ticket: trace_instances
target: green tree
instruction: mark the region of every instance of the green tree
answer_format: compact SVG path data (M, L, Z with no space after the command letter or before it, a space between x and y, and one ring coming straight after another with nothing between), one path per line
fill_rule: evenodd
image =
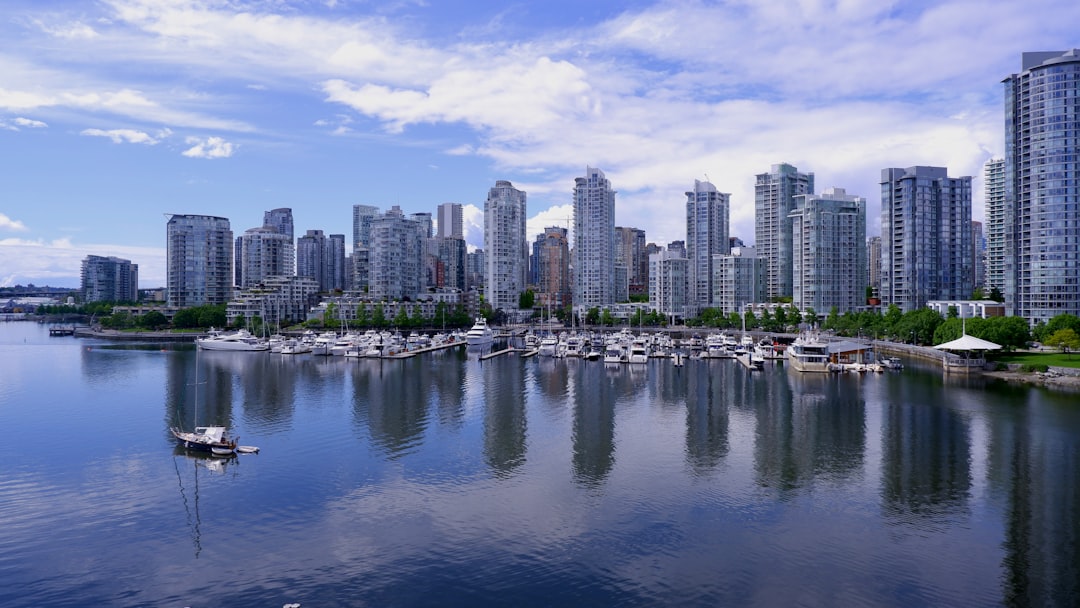
M154 330L160 329L168 324L168 320L161 311L152 310L138 317L137 322L138 326Z
M1080 335L1070 327L1058 330L1048 337L1044 344L1058 349L1068 354L1068 358L1071 359L1071 352L1080 349Z
M394 318L393 325L398 328L402 328L409 327L409 315L406 306L400 305Z
M590 325L596 325L599 321L600 315L600 311L598 307L591 307L586 313L585 322Z
M526 310L534 308L535 300L535 295L534 291L530 289L527 289L519 295L519 309Z
M371 319L367 304L362 302L357 306L356 317L356 323L358 327L368 328L371 324Z
M803 314L803 321L811 326L816 326L820 321L820 317L813 307L808 307Z
M836 331L841 329L840 319L838 307L832 306L824 322L824 328Z
M1000 290L996 287L992 287L990 292L989 299L997 302L1004 302L1004 297Z
M893 338L906 338L907 335L901 327L904 315L900 308L895 304L890 304L883 316L883 331L886 336Z
M604 308L601 313L600 317L600 321L602 325L609 326L614 325L614 318L609 308Z
M387 324L387 320L385 314L384 305L382 302L378 302L374 308L372 319L372 325L377 328L384 328Z
M173 324L175 328L188 329L200 327L199 322L199 316L197 311L193 308L185 308L177 311L173 318Z
M415 304L412 311L412 314L409 318L409 325L414 328L422 327L427 323L427 319L424 318L422 314L422 308L420 304Z
M1035 333L1035 338L1041 342L1046 343L1047 339L1053 334L1062 329L1071 329L1080 336L1080 317L1070 314L1061 314L1052 318L1046 323L1036 328Z

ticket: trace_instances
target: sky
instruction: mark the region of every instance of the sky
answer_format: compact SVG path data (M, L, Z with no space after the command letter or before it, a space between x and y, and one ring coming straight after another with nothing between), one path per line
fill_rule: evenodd
M0 285L78 286L81 261L88 255L118 256L139 264L141 288L164 286L166 220L171 213L227 216L235 236L262 224L264 210L290 206L298 235L312 228L350 238L353 204L434 213L441 202L462 203L470 248L483 246L483 203L497 179L526 191L530 234L571 221L574 178L597 166L616 189L616 225L645 229L647 241L663 244L685 238L685 194L698 178L730 194L732 235L754 243L754 176L783 161L815 175L817 192L836 186L868 199L867 234L880 234L880 173L884 167L945 166L952 177L974 177L973 219L983 218L982 166L1004 154L1003 78L1020 70L1021 52L1080 48L1080 4L1074 0L974 1L801 0L521 2L410 0L50 0L4 0L0 13L0 195Z

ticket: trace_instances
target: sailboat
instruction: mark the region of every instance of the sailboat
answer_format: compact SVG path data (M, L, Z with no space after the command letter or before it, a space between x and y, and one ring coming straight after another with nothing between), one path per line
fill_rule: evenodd
M199 391L199 371L198 348L196 348L195 375L195 424L193 432L187 432L178 427L172 427L171 432L183 448L197 451L208 452L216 456L232 456L236 454L238 445L236 439L230 439L227 434L227 428L218 426L198 426L197 421L199 405L198 395Z

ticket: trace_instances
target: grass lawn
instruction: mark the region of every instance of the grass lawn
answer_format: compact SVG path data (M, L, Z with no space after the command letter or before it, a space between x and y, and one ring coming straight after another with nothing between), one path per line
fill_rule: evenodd
M1015 364L1044 365L1057 367L1080 368L1080 353L1072 353L1068 354L1057 352L1015 352L992 355L988 359L1004 363Z

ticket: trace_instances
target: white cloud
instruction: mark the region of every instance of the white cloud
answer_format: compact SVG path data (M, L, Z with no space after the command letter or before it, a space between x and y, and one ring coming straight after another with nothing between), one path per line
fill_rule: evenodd
M85 129L80 134L85 136L102 137L108 138L114 143L118 144L123 143L132 143L152 145L158 144L160 140L149 134L144 132L130 129L115 129L111 130L91 129Z
M165 259L166 253L164 248L124 246L118 245L75 243L66 238L52 240L7 238L0 240L0 268L4 268L4 280L9 284L15 284L32 282L36 284L50 284L58 286L75 286L79 284L82 260L88 255L117 256L139 264L140 285L146 287L165 285Z
M100 35L90 26L80 22L74 22L57 25L48 25L40 21L35 21L39 28L48 35L58 38L74 40L87 40L96 38Z
M471 252L478 248L484 248L484 212L482 208L472 204L464 204L462 207L462 213L463 235L467 243L468 250Z
M22 127L33 128L44 128L48 126L47 123L37 120L30 119L22 117L16 117L13 122L17 125Z
M21 221L12 219L3 213L0 213L0 230L23 232L29 230Z
M204 158L208 159L225 158L231 157L235 150L236 146L220 137L209 137L205 138L189 137L184 142L193 146L183 152L181 155L192 158Z

